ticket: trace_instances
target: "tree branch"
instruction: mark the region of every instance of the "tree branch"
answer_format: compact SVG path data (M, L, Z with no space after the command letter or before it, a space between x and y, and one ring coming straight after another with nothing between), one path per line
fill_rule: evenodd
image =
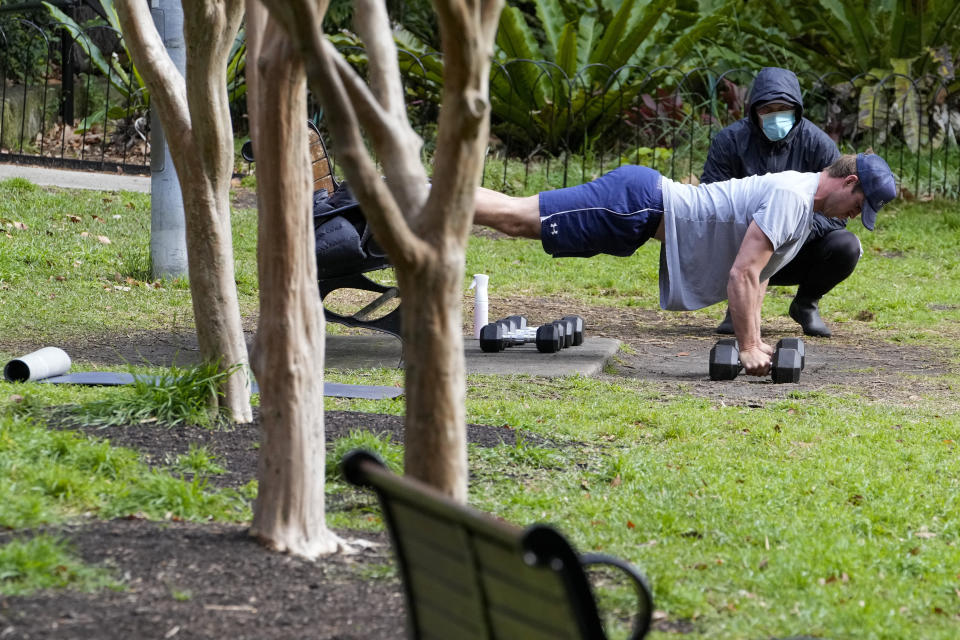
M370 86L378 101L395 121L406 120L406 107L398 62L397 52L390 28L385 4L379 0L355 0L355 27L366 48L369 64Z
M323 15L315 13L316 6L308 0L264 0L264 4L293 40L305 61L309 86L326 111L326 115L337 135L337 151L345 174L364 212L378 242L386 251L395 265L417 263L425 248L422 240L410 231L401 207L391 192L381 180L373 160L369 157L362 137L356 111L350 100L334 59L335 50L326 48L324 35L316 27ZM425 174L419 185L426 192Z
M489 117L489 69L495 31L493 25L501 6L501 0L434 0L440 28L444 57L444 84L434 164L433 187L424 210L426 219L419 221L421 227L440 226L465 242L472 222L475 190L482 170L482 157L487 138Z
M421 211L427 196L427 177L420 160L422 141L409 124L397 56L397 51L384 3L380 0L358 0L355 5L355 22L358 33L365 44L369 61L368 77L371 88L387 115L388 129L379 129L376 122L366 121L360 112L361 122L378 157L391 160L383 165L383 170L395 198L409 221L414 224Z
M184 37L188 51L186 58L186 81L188 85L190 117L197 127L195 134L205 170L204 177L211 180L216 192L226 193L233 169L233 145L206 144L202 141L233 140L229 106L229 97L225 81L229 53L238 32L243 16L243 0L222 0L216 3L194 1L184 3Z
M162 120L168 123L169 135L174 133L182 139L184 146L188 151L194 149L196 145L190 120L186 117L188 113L185 81L166 51L165 47L153 23L148 4L138 0L118 0L116 6L123 34L131 50L142 52L137 61L137 66L146 83L152 87L151 97L162 116Z

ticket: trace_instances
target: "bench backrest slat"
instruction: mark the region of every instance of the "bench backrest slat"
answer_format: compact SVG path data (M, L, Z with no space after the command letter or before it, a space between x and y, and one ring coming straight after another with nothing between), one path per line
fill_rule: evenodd
M328 194L332 194L335 190L337 185L333 174L325 145L318 129L312 122L308 121L308 139L313 179L313 190L316 191L322 188L327 190Z
M525 530L453 501L420 482L392 474L367 453L349 455L343 466L348 481L376 490L390 532L406 594L411 637L476 640L559 640L568 639L602 640L604 636L593 596L576 554L563 537L548 527L540 526Z

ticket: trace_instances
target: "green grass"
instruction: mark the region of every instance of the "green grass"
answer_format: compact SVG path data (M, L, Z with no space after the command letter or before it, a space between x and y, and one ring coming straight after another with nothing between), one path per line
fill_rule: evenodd
M854 274L823 301L823 312L842 333L929 355L937 376L902 376L903 388L917 387L913 400L868 400L849 387L788 394L784 400L757 407L725 406L671 386L614 377L598 379L468 376L467 421L514 429L518 444L469 448L472 504L522 526L542 520L556 524L582 550L599 550L631 560L650 576L658 609L693 626L689 638L761 638L806 635L834 638L954 638L960 604L956 594L960 563L960 488L958 391L960 387L960 205L947 201L893 203L883 210L874 234L854 222L848 227L861 238L865 254ZM131 451L47 425L52 408L99 424L173 422L203 425L203 412L170 382L161 388L102 389L31 383L0 388L0 526L21 530L83 518L139 514L155 519L246 521L256 489L254 480L238 491L213 491L206 482L228 463L197 447L150 468ZM0 183L0 219L10 237L0 236L0 330L20 341L42 344L113 332L176 330L193 326L185 282L148 283L148 197L135 194L95 194L42 189L19 180ZM535 242L474 237L469 244L464 291L473 272L491 274L491 296L538 296L599 307L657 309L658 246L643 246L633 258L549 259ZM54 539L37 536L0 547L0 589L10 594L51 587L96 588L111 586L109 578L70 560L69 550ZM345 452L357 446L376 450L398 471L402 466L402 446L359 430L336 442L327 452L329 525L364 530L383 528L376 501L342 482L335 466ZM238 279L244 312L256 313L255 214L242 211L234 215ZM325 372L330 381L402 386L404 372L392 369ZM404 414L404 400L326 399L327 409ZM610 585L602 594L614 617L630 610L631 591ZM764 317L783 315L793 288L772 288L764 304ZM514 190L523 191L521 167L508 167ZM554 185L554 168L528 180ZM716 308L690 314L705 321L720 318ZM116 367L141 374L163 373L156 368ZM173 585L172 598L193 597ZM196 371L194 388L208 377ZM375 568L371 580L390 573Z
M82 405L74 411L74 419L83 424L105 427L120 425L157 423L161 425L172 426L183 423L209 428L213 428L226 424L227 418L222 408L215 410L210 407L210 399L221 393L218 384L231 373L220 371L215 363L208 363L193 367L183 368L174 366L153 375L134 375L134 384L109 397Z
M557 524L582 549L599 550L629 559L650 575L658 606L674 617L691 619L704 630L703 637L780 637L803 634L827 637L911 637L918 622L924 625L923 637L950 637L954 629L956 569L960 560L960 472L955 463L960 433L960 416L831 398L813 404L805 397L760 409L725 407L686 396L664 403L642 387L573 379L545 385L522 384L524 403L516 402L518 388L470 402L468 421L506 424L547 436L565 435L589 444L557 448L544 460L475 451L471 459L473 501L482 508L514 522L546 521Z
M0 182L0 312L0 332L7 336L27 335L40 341L86 334L92 326L109 332L144 327L174 331L193 326L190 292L184 280L152 281L150 274L149 244L150 216L148 194L122 192L117 193L41 188L20 178ZM240 260L237 269L237 280L243 312L252 313L257 303L256 267L251 260ZM233 240L238 253L254 254L256 234L256 212L237 211L233 217L236 227Z
M164 519L244 521L250 518L249 506L243 496L233 491L208 489L205 474L197 474L192 481L184 481L179 475L163 469L152 469L141 461L135 451L113 446L106 440L88 438L71 431L52 430L32 417L19 415L8 409L0 417L0 475L4 480L0 485L0 527L19 528L62 522L88 513L110 518L139 513L151 518Z
M75 591L93 592L106 588L119 589L120 585L109 574L106 570L88 567L76 558L64 542L48 535L40 534L29 539L12 541L0 546L0 594L9 596L26 595L41 589L59 589L68 588Z

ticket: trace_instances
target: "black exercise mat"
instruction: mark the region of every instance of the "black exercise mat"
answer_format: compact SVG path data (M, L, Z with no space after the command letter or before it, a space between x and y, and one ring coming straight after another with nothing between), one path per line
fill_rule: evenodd
M131 373L96 371L94 372L78 372L41 379L36 382L56 384L69 384L99 386L113 386L128 385L134 383L134 377ZM324 382L324 396L359 399L386 399L398 397L403 394L403 389L398 387L373 385L360 385ZM260 393L257 383L253 381L251 387L252 393ZM142 380L150 381L159 377L146 375L138 377Z

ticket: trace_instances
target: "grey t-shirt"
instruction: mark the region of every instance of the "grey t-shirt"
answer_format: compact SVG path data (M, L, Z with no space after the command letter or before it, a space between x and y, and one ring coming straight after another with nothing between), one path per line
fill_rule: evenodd
M768 279L795 256L811 229L815 194L819 183L819 173L802 173L790 171L694 186L675 182L664 177L662 185L664 205L664 237L659 275L661 308L672 310L690 310L702 308L727 299L727 284L730 270L752 220L773 244L774 253L760 275L760 282Z

